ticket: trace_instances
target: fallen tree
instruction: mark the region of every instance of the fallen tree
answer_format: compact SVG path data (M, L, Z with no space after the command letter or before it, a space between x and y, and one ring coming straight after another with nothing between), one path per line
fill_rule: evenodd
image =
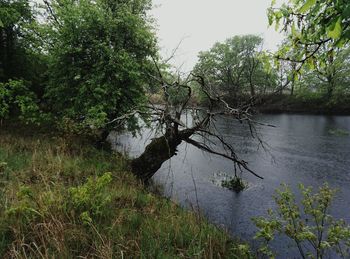
M248 167L248 162L239 158L234 149L216 129L215 124L215 119L220 116L226 116L233 117L241 123L246 123L249 127L251 136L255 138L262 144L262 140L258 137L255 126L258 123L253 120L250 112L252 104L250 103L237 108L233 108L222 98L213 92L203 76L192 74L183 79L179 76L175 80L167 79L163 75L159 67L156 64L158 75L152 77L161 85L164 101L164 105L155 105L151 103L140 110L134 110L128 114L115 119L111 123L120 123L138 114L146 116L148 121L151 121L157 129L157 137L153 138L141 155L131 161L131 171L146 183L153 176L162 165L166 161L177 154L177 149L180 144L184 142L194 146L199 149L214 155L220 156L232 161L236 177L238 172L246 171L263 180L263 177L259 175ZM194 94L193 89L194 85L205 95L209 103L208 107L198 107L190 105L190 101ZM189 110L192 113L191 122L183 122L182 118Z

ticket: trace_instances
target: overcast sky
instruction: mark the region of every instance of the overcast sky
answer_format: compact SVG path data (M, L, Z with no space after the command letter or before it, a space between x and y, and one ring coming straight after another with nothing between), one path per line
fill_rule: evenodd
M182 41L180 48L177 52L176 59L172 62L177 66L183 65L184 72L190 70L196 62L198 52L204 50L208 50L215 42L224 40L235 35L254 34L261 35L264 39L264 48L274 50L283 37L272 28L268 28L268 22L266 12L267 8L270 6L271 0L153 0L154 6L152 13L157 22L158 31L158 35L164 58L171 54L172 50Z

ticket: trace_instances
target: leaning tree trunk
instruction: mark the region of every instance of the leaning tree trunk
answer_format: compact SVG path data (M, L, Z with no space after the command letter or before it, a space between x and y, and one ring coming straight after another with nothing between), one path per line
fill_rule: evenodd
M165 136L161 136L152 140L150 144L148 144L145 150L139 157L132 160L131 163L131 169L134 174L144 182L148 181L157 171L165 161L166 161L176 154L176 147L180 144L182 140L177 138L174 139L170 137Z
M253 83L252 74L252 72L249 77L249 83L250 87L251 97L255 97L255 88Z
M175 155L177 151L177 147L181 144L182 141L187 139L194 133L195 129L187 129L179 131L173 129L161 137L155 138L146 147L144 152L140 156L136 158L131 161L131 171L140 179L144 182L147 182L160 168L163 163Z

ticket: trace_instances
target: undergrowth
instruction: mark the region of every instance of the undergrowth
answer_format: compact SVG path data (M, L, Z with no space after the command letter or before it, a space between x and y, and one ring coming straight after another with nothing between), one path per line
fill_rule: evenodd
M170 258L250 258L248 246L230 239L226 233L209 224L197 214L184 210L174 203L147 191L142 184L127 171L127 163L122 157L96 149L80 140L35 131L25 128L20 130L6 129L0 126L0 258Z

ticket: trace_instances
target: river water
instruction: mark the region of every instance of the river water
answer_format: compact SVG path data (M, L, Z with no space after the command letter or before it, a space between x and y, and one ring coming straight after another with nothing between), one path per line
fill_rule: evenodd
M275 125L276 127L259 126L258 131L265 144L266 149L261 148L256 140L251 138L248 128L232 119L224 117L217 120L217 129L234 147L239 156L249 162L249 167L262 176L263 181L245 172L242 177L249 183L249 188L238 194L221 187L217 183L224 173L228 175L233 175L233 167L232 162L216 156L207 154L188 144L180 144L178 155L163 164L161 168L154 177L154 181L164 187L165 195L178 202L185 207L197 209L213 223L225 229L232 235L247 240L252 240L251 244L255 249L258 243L252 239L257 229L251 219L252 217L265 216L268 208L275 208L273 197L276 189L283 183L290 185L292 190L297 192L299 183L316 188L326 182L332 187L340 189L331 209L331 214L338 218L343 218L350 224L350 136L343 132L350 132L350 116L293 115L287 114L278 115L259 115L255 119L261 122ZM124 151L132 157L139 155L152 137L152 130L146 128L136 138L129 134L118 136L110 136L115 149ZM279 254L278 258L297 258L297 252L293 243L282 237L277 239L272 243L273 247Z

